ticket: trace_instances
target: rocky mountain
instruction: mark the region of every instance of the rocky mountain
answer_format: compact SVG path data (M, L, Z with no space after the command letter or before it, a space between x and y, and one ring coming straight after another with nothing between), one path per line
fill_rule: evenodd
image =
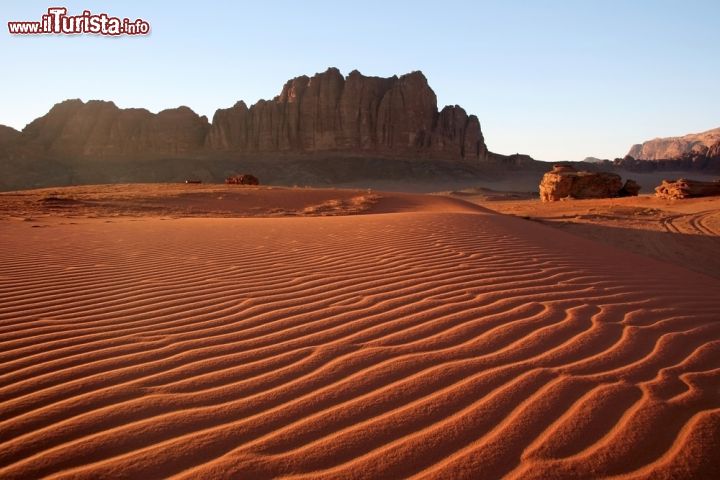
M287 82L277 97L248 106L243 100L229 108L216 110L211 122L184 106L154 113L142 108L120 109L111 101L66 100L56 105L46 114L30 123L20 132L8 127L0 127L0 189L25 188L35 186L124 181L173 181L193 176L209 181L221 181L227 174L241 170L259 172L265 180L281 183L317 183L350 182L359 178L431 178L435 176L472 178L480 168L498 166L503 169L535 162L527 156L518 155L507 157L488 152L478 118L456 105L438 109L436 95L420 71L387 78L366 76L355 70L345 77L334 67L310 77L302 75Z
M438 112L436 97L423 74L418 71L398 77L384 78L364 76L356 70L344 78L337 69L331 68L312 77L303 76L292 79L285 84L280 95L269 101L261 101L250 107L242 101L229 108L216 111L206 142L206 148L217 151L244 152L308 152L339 151L410 156L420 155L435 158L477 160L485 158L487 151L477 117L466 113L460 106L448 106Z
M627 155L639 160L674 160L689 156L698 156L712 158L720 157L720 128L716 128L705 132L678 137L658 138L639 144L633 145Z
M21 134L20 132L8 126L0 125L0 156L3 156L8 148L16 142L20 138Z
M704 132L677 137L657 138L633 146L624 158L618 158L611 162L604 162L600 165L607 168L608 164L613 167L633 172L684 172L703 173L713 175L720 174L720 128Z
M17 136L0 130L0 143L16 142L20 146L33 149L54 158L73 159L83 158L96 160L134 156L149 157L181 157L222 153L241 156L262 153L291 153L344 152L365 155L380 155L476 161L485 159L487 152L477 116L469 115L459 106L447 106L438 112L436 96L420 71L388 78L367 77L354 70L345 78L335 67L311 77L301 76L287 82L278 96L271 100L262 100L249 107L242 101L227 109L217 110L211 122L186 107L164 110L156 114L144 109L120 109L113 102L70 100L57 104L45 115L32 122Z
M5 145L10 142L19 138L21 134L20 132L8 126L0 125L0 145Z
M81 158L98 159L136 155L179 155L193 153L203 148L205 137L210 127L206 117L200 117L187 107L164 110L155 115L144 109L120 109L113 102L93 100L85 103L80 100L68 100L54 106L48 113L27 125L18 140L22 146L29 147L53 157L64 159Z

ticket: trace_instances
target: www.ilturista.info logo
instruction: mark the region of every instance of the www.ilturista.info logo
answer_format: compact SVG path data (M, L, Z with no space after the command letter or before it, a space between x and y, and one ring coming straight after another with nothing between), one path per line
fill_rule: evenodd
M117 36L122 35L147 35L150 31L150 24L142 19L131 20L127 18L112 17L105 13L93 14L87 9L81 15L67 16L67 8L61 7L52 7L47 9L47 14L43 15L40 21L18 21L8 22L8 29L10 34L32 35L37 34L91 34Z

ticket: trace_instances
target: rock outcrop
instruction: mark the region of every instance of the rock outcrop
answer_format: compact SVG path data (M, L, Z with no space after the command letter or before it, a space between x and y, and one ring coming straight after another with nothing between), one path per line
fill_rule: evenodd
M278 96L271 100L261 100L249 107L241 100L230 108L217 110L211 123L187 107L164 110L156 114L139 108L120 109L113 102L68 100L54 106L48 113L29 124L17 138L23 146L53 158L68 159L135 158L139 157L166 158L228 155L287 154L310 155L323 152L340 152L361 156L478 161L487 159L488 154L477 117L468 114L459 106L447 106L438 112L436 96L420 71L388 78L368 77L354 70L345 78L335 67L311 77L301 76L287 82Z
M25 144L39 149L48 155L59 158L101 158L135 155L153 156L186 154L195 152L203 147L209 124L206 117L200 117L187 107L164 110L155 115L144 109L120 109L113 102L68 100L54 106L46 115L35 120L23 130L21 141Z
M469 115L460 106L448 106L438 113L436 97L422 72L414 72L398 77L382 78L365 76L356 71L351 72L345 79L335 67L311 77L301 76L287 82L278 96L269 101L262 100L249 107L242 101L227 109L218 110L215 114L205 144L210 150L242 153L275 152L311 153L329 151L341 151L361 154L420 155L433 158L479 160L484 159L487 151L477 117Z
M709 149L707 155L689 154L684 154L680 158L657 160L637 160L630 156L626 156L623 158L618 158L611 162L606 161L596 164L600 169L611 169L616 168L633 172L648 172L667 171L669 172L688 171L708 173L720 173L720 143Z
M22 133L10 127L4 125L0 125L0 155L4 155L9 148L16 142L20 139Z
M720 159L720 140L713 145L710 146L707 152L706 156L709 158L716 159Z
M641 189L641 186L635 181L631 179L627 179L625 183L621 189L618 196L624 197L631 196L638 196Z
M720 157L720 128L716 128L705 132L678 137L658 138L639 144L633 145L627 154L637 160L671 160L680 159L686 156L700 156L712 158Z
M720 196L720 180L711 182L707 182L688 179L679 179L677 180L663 180L662 184L655 188L656 196L667 199L679 199L695 197L712 196Z
M552 171L545 174L542 179L539 187L541 200L545 202L554 201L569 198L579 199L600 198L606 198L622 196L637 195L640 188L635 181L629 180L623 185L621 177L615 173L578 171L573 167L565 165L555 165Z
M253 185L259 185L259 179L251 174L244 174L240 175L233 175L225 179L225 184Z
M22 133L10 127L4 125L0 125L0 145L5 145L20 138Z
M387 78L366 76L355 70L344 76L334 67L312 76L300 76L286 82L277 97L250 105L240 100L230 108L216 110L211 122L185 106L154 113L142 108L118 108L113 102L69 100L57 104L46 114L30 123L20 132L0 129L0 190L58 185L117 182L180 181L190 178L219 183L237 169L253 171L267 182L285 185L303 184L324 185L362 181L471 181L483 172L498 176L517 171L541 172L544 167L530 157L518 154L507 156L487 151L478 118L455 104L438 110L437 97L420 71Z

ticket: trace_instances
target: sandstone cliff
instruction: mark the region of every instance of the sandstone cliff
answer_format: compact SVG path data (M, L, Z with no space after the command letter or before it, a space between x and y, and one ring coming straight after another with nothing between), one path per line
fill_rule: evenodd
M86 103L79 100L68 100L54 106L46 115L35 120L23 130L21 141L26 146L38 148L50 156L61 158L93 158L97 159L135 155L176 155L194 152L203 147L205 137L210 127L206 117L200 117L187 107L164 110L155 115L144 109L120 109L113 102L101 101L90 101Z
M477 117L469 115L459 106L448 106L438 113L436 96L420 71L389 78L367 77L354 70L345 79L335 67L311 77L301 76L287 82L278 96L269 101L261 101L249 107L242 101L227 109L217 110L205 143L210 150L247 153L262 152L295 152L308 153L328 151L340 151L364 154L417 155L435 158L477 160L485 158L487 151Z
M216 110L212 124L185 106L154 114L142 108L121 109L109 101L68 100L54 106L48 113L29 124L17 138L21 145L54 158L71 159L88 159L154 157L192 157L222 154L244 157L259 154L312 154L320 152L341 152L363 156L378 156L478 161L486 159L487 151L477 117L468 114L460 106L448 106L438 112L436 96L421 71L388 78L367 77L354 70L345 78L335 67L311 77L301 76L287 82L278 96L271 100L262 100L249 107L242 101L227 109Z
M4 155L11 146L20 139L22 133L10 127L4 125L0 125L0 155Z
M720 157L720 128L716 128L705 132L678 137L658 138L639 144L632 146L627 155L639 160L670 160L679 159L685 156L692 155L702 156L710 158Z
M0 145L5 145L11 142L17 140L21 136L20 132L10 127L4 125L0 125Z
M471 181L481 174L500 175L507 172L539 168L531 158L523 155L505 156L488 152L477 117L456 105L437 109L437 97L420 71L387 78L366 76L355 70L344 76L334 67L324 72L288 80L275 98L248 105L241 100L229 108L216 110L211 122L185 106L154 113L142 108L119 108L111 101L67 100L56 105L46 114L30 123L20 133L10 128L0 129L0 190L67 184L152 181L182 181L189 176L210 182L219 181L240 170L259 174L266 183L321 185L374 181L423 181L427 183Z

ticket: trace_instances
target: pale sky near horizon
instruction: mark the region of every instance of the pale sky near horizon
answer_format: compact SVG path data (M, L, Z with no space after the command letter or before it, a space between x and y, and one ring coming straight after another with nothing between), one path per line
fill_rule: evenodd
M540 160L580 160L588 156L611 158L625 155L632 144L656 137L681 135L720 127L720 27L720 0L464 1L300 1L247 2L47 1L3 1L0 46L3 58L0 123L19 129L66 98L113 100L119 107L143 107L155 112L184 104L211 119L214 111L244 99L248 104L277 95L286 80L304 74L310 75L336 65L345 76L355 68L367 75L388 76L422 69L437 96L439 106L458 104L479 117L488 148L501 154L526 153ZM50 6L66 6L71 14L81 14L83 10L150 22L152 33L145 37L60 36L56 35L22 36L8 34L7 21L38 20Z

